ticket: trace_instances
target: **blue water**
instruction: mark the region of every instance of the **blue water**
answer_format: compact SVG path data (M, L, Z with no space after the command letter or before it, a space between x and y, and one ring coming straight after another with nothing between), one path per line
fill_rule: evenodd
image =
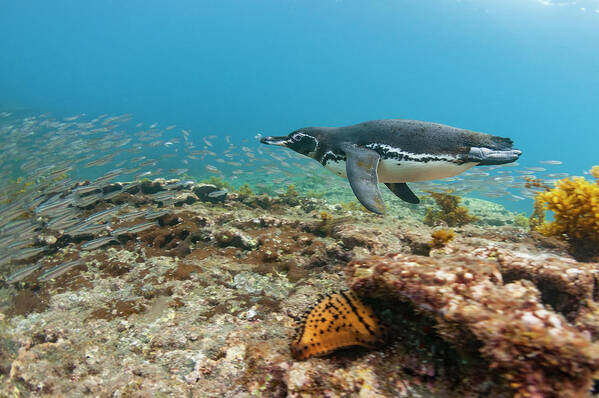
M598 162L596 151L599 142L599 1L556 2L532 0L457 1L453 0L374 0L370 1L288 0L141 1L22 0L2 3L0 15L0 108L52 112L57 115L134 113L136 119L191 128L194 133L253 137L256 133L280 135L306 125L345 125L371 119L406 118L433 121L514 138L515 146L525 151L520 163L539 166L538 160L557 159L566 163L560 170L579 175Z

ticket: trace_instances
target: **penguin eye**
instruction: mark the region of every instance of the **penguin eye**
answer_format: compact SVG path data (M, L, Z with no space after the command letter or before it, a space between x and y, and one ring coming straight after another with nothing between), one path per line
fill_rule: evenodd
M295 141L299 141L298 142L301 140L302 136L303 135L297 134L293 136L292 135L292 139Z

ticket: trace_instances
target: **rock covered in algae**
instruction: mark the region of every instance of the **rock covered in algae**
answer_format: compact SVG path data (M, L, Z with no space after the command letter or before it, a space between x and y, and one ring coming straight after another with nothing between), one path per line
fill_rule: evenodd
M318 295L347 289L343 276L348 260L393 252L420 252L421 245L427 246L430 260L453 264L463 254L479 258L473 265L483 265L495 273L500 268L505 283L528 278L530 282L517 282L531 288L533 282L541 292L541 298L563 313L567 320L592 340L599 330L599 314L593 299L592 266L565 260L565 249L542 246L520 229L480 227L489 223L482 220L455 230L455 237L440 249L428 248L433 230L421 223L423 215L400 204L393 208L393 216L372 219L372 215L342 208L319 199L298 197L299 206L290 206L287 199L249 193L227 195L223 203L208 203L192 192L197 185L164 180L133 187L82 211L82 219L104 210L110 203L127 205L112 222L113 233L119 236L119 242L81 252L83 242L96 237L59 238L52 251L38 255L40 268L0 281L0 396L249 396L509 397L513 395L507 382L499 383L488 363L449 338L459 323L436 329L434 322L403 311L400 326L405 334L371 350L359 346L298 362L291 356L295 319L317 300ZM38 279L46 270L77 258L83 263L49 279ZM121 235L113 232L145 223L147 215L159 221L151 229ZM544 266L538 255L551 249L553 257ZM468 335L468 328L457 328L468 337L463 340L466 345L477 339ZM577 307L561 304L581 299Z
M421 315L433 320L438 334L459 352L468 347L479 347L480 355L488 361L490 369L499 373L519 397L540 396L573 397L586 396L590 390L593 376L599 369L599 346L591 341L590 336L570 324L564 317L542 303L540 292L531 281L525 279L504 284L496 262L463 255L447 258L432 258L402 254L396 254L383 257L375 257L351 262L347 268L348 285L360 295L379 300L391 308L400 303L408 303Z
M496 259L501 268L505 282L521 279L532 280L542 294L543 301L562 314L569 320L575 320L584 307L597 295L595 284L599 277L599 269L596 263L580 263L570 259L553 255L533 256L527 256L522 253L518 253L502 250L496 250Z

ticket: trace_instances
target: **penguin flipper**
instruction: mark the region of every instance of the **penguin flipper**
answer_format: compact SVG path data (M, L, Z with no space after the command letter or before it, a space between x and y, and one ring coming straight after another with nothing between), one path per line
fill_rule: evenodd
M384 183L396 196L404 201L409 203L416 204L420 203L419 199L407 185L406 183Z
M377 169L380 158L379 154L372 150L360 147L354 144L346 143L339 147L345 152L346 158L346 171L348 180L353 191L358 200L369 210L378 214L385 214L385 207L378 186L378 180Z

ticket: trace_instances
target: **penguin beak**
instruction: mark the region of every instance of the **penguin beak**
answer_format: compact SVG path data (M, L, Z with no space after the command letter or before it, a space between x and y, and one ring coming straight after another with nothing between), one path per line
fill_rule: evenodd
M477 163L478 166L489 165L499 165L513 162L517 160L522 153L521 151L516 149L500 150L494 150L482 147L472 147L468 155L468 160Z
M264 144L282 146L287 146L289 139L287 136L274 137L272 136L268 136L260 139L260 142Z

